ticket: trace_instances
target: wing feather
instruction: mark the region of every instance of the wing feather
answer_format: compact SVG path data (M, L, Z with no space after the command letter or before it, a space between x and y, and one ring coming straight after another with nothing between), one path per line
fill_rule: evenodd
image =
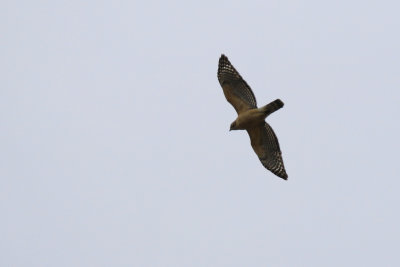
M257 104L255 96L250 87L233 66L225 55L221 55L219 60L218 71L218 79L223 90L225 96L228 102L232 104L238 114L244 111L251 109L257 108Z
M267 122L264 125L252 128L247 130L250 137L252 147L255 152L259 158L264 167L271 171L276 175L286 180L288 177L287 173L286 173L278 140L273 130Z

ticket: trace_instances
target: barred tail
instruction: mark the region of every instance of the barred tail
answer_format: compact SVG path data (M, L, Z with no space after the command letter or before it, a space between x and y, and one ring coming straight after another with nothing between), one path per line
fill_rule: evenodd
M266 105L261 108L265 115L267 116L278 110L284 106L284 104L280 99L276 99L276 100Z

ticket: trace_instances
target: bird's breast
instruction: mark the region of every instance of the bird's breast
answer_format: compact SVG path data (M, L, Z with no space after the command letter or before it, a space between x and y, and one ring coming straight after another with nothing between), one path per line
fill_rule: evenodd
M236 121L237 125L239 129L246 129L254 127L264 123L264 117L262 112L258 111L258 109L253 109L242 113L239 115Z

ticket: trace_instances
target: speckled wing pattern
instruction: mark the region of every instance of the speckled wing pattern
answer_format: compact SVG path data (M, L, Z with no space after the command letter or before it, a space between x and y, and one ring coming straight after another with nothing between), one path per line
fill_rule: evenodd
M238 114L243 111L250 109L257 108L257 104L255 96L250 87L232 65L228 59L225 55L221 55L219 60L218 71L218 79L221 86L223 88L224 94L229 103L234 107Z
M278 140L273 130L269 124L266 123L262 126L256 127L247 130L251 140L251 144L253 149L259 158L264 167L266 168L276 175L286 180L288 177L287 173L286 173Z

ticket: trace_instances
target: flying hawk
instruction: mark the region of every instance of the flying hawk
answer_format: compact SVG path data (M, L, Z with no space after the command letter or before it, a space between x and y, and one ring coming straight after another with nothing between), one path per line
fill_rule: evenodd
M286 180L288 176L285 170L277 137L269 124L265 122L265 118L274 112L283 107L284 103L279 99L257 109L256 99L250 87L232 65L226 56L222 54L219 60L217 77L227 100L234 108L239 116L236 119L230 126L230 130L247 130L251 141L251 145L264 167L276 175Z

